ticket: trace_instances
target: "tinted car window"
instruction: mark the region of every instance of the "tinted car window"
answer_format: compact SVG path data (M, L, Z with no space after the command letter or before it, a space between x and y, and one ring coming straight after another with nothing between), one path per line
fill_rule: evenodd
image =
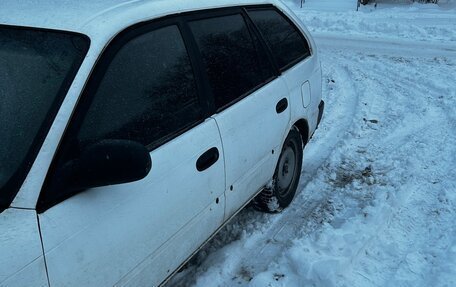
M30 168L55 114L75 75L79 66L82 62L89 46L88 38L76 34L56 31L9 27L0 25L0 179L0 211L9 206L17 191L26 172Z
M249 15L262 34L273 53L277 61L279 68L283 68L306 56L310 55L309 45L297 28L288 21L280 14L276 11L272 9L263 9L259 10L250 10Z
M190 22L190 27L193 33L202 56L212 89L214 94L216 107L219 109L234 101L249 91L263 83L274 75L266 55L261 54L257 39L253 38L242 16L238 15L223 16L200 20Z
M202 111L199 103L194 76L187 52L179 30L176 26L169 26L138 36L121 48L112 61L102 79L78 135L79 144L86 145L104 139L123 139L136 141L150 147L156 146L170 135L192 125L202 118Z

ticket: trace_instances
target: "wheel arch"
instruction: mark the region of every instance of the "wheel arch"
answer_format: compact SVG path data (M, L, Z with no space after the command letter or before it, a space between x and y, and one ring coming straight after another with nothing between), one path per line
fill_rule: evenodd
M292 126L297 128L301 136L304 147L308 141L309 137L309 126L307 120L303 119L299 119L301 120L296 121Z

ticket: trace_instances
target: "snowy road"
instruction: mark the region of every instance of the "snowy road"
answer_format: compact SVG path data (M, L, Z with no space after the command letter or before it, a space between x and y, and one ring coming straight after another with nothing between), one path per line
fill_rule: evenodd
M404 40L385 38L367 39L354 35L332 37L324 30L315 37L320 48L324 79L325 114L321 126L305 150L303 171L298 194L290 207L279 215L263 214L247 208L231 221L167 286L423 286L456 286L456 170L456 54L453 40L424 42L408 38Z
M315 39L320 49L325 49L348 50L352 52L359 52L370 53L378 55L389 55L422 57L443 57L456 58L456 43L441 43L393 39L370 39L359 36L343 36L332 34L316 34Z

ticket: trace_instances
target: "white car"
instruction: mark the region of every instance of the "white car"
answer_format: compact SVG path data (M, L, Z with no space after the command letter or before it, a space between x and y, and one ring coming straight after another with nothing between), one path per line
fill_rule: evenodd
M316 129L323 113L321 94L321 70L314 41L299 19L278 0L224 0L202 1L174 0L161 1L81 0L42 1L30 0L1 0L0 16L0 286L154 286L162 284L251 199L257 208L274 212L289 205L296 191L301 171L303 148Z

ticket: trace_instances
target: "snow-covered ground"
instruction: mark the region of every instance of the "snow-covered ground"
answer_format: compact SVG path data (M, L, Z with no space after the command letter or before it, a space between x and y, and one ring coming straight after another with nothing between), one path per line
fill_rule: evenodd
M330 11L321 5L310 5L312 0L307 0L309 6L301 10L296 5L296 12L313 33L319 46L324 76L323 89L326 109L320 128L304 151L304 165L298 194L290 207L280 214L262 214L247 207L209 243L166 286L438 286L456 286L456 8L451 1L442 6L379 1L376 10L372 4L361 8L359 12L345 9Z

